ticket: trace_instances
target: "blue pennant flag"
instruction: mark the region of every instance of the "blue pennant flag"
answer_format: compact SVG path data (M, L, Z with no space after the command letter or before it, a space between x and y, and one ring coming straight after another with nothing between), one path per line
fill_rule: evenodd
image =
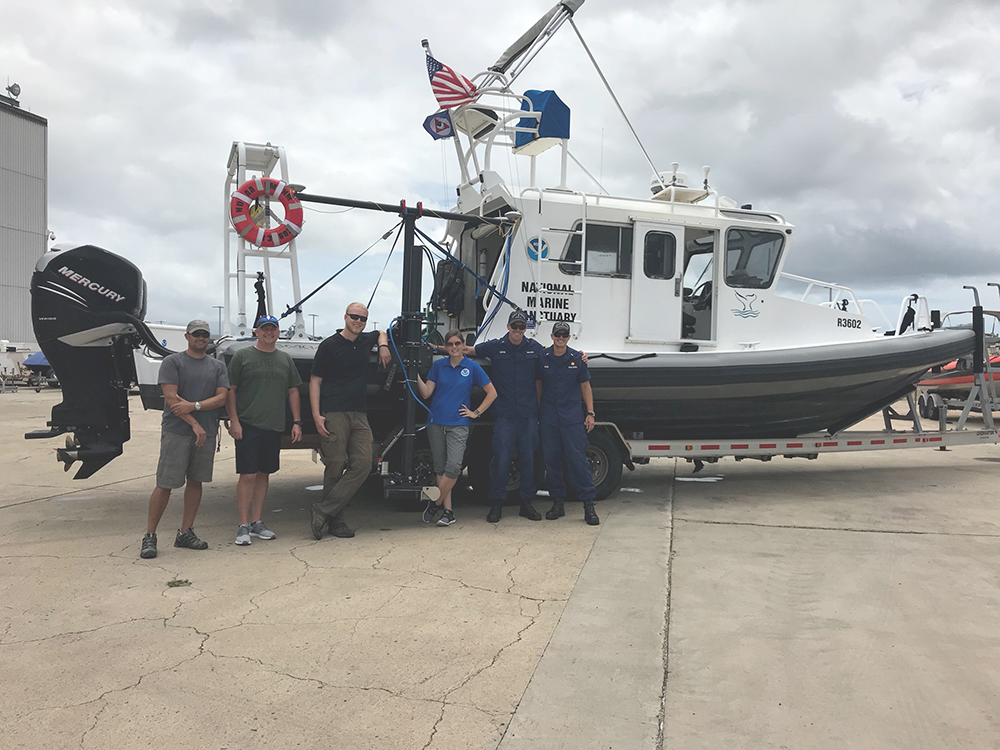
M427 117L423 124L424 128L435 140L454 136L454 131L450 115L447 110L443 110Z

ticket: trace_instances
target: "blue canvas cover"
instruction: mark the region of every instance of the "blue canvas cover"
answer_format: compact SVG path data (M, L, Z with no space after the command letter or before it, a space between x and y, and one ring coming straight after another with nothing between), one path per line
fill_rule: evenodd
M527 90L524 95L531 103L534 110L542 113L539 125L538 138L549 138L568 139L570 135L570 110L554 91ZM534 138L530 133L518 132L515 136L515 147L521 147L531 142ZM534 121L530 118L522 118L518 123L518 127L533 127ZM527 111L529 107L527 102L522 102L521 109Z

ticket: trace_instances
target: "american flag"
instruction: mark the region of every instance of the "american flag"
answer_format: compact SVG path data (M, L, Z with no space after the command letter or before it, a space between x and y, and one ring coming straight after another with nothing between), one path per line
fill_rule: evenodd
M428 53L426 59L427 69L434 96L441 107L447 109L476 101L477 91L473 83L463 76L459 75L449 67L440 63Z

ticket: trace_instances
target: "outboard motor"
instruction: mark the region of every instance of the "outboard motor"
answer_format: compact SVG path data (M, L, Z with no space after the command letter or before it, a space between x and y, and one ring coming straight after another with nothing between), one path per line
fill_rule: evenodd
M162 347L142 320L146 311L146 285L138 268L127 260L96 246L84 245L63 252L49 251L38 261L31 283L33 329L41 349L61 384L63 401L52 409L49 431L27 432L26 439L53 437L65 433L75 433L56 454L67 470L77 460L83 462L74 479L86 479L122 453L124 443L130 439L127 391L136 378L133 350L141 344L164 356L172 352Z

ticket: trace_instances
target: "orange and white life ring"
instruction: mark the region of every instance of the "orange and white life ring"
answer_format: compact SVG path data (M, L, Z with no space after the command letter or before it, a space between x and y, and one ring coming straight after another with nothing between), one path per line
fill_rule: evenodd
M303 209L294 192L285 182L271 178L255 177L243 183L231 197L230 208L231 221L238 234L249 242L261 247L277 247L288 243L301 232L303 221ZM283 221L275 227L265 229L258 224L251 215L255 201L262 197L276 198L282 204L285 214Z

